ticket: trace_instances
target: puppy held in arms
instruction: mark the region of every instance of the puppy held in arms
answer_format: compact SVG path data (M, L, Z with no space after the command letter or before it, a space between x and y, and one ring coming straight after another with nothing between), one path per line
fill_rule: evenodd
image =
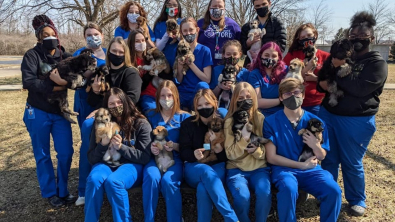
M101 108L96 112L95 117L95 132L96 144L100 143L102 139L106 137L110 139L115 135L119 133L120 131L120 126L115 122L111 122L111 115L108 110L104 108ZM108 164L112 164L118 166L120 165L119 161L121 157L121 154L115 148L110 145L109 145L108 149L103 157L103 161L107 162Z
M154 134L155 138L152 143L156 145L159 150L159 154L155 156L155 161L157 165L157 166L162 174L166 172L169 168L175 164L175 162L173 158L173 154L171 151L167 151L164 147L166 145L170 147L173 147L173 142L167 142L165 138L168 134L168 133L165 127L161 126L157 126L153 131L153 136Z
M177 53L175 61L173 67L174 77L178 76L177 75L178 69L178 63L179 61L183 63L183 67L182 71L183 75L186 75L186 73L189 68L188 63L192 63L195 61L195 57L192 51L191 50L189 43L188 44L185 40L181 40L178 44L177 49Z
M298 135L303 135L303 134L308 132L309 131L314 134L315 137L319 140L321 144L323 143L322 134L323 130L324 132L323 124L321 121L315 118L313 118L308 121L308 125L306 129L303 129L299 130ZM301 155L299 157L298 161L300 162L304 162L311 157L315 155L312 149L306 144L305 144L302 151Z
M172 44L173 44L177 42L180 37L179 26L176 20L174 19L168 19L166 22L166 31L169 37L174 39L169 43Z
M170 67L168 62L165 56L162 51L161 51L155 47L148 50L147 51L145 58L146 62L150 65L138 66L138 69L142 69L148 71L150 75L155 76L156 76L163 71L168 70L169 73L170 71Z
M219 76L218 81L219 85L224 83L228 85L231 84L230 86L230 90L221 90L218 100L219 107L222 107L228 109L233 91L235 87L237 71L235 66L227 64L224 68L222 72Z
M304 80L302 76L302 70L305 66L303 62L303 61L300 60L296 58L292 60L291 61L289 66L289 70L285 77L286 78L294 78L299 79L303 84Z
M259 41L258 41L251 45L250 50L247 51L247 55L253 64L262 46L262 40L261 42L262 37L266 34L266 30L264 28L262 29L259 28L259 20L253 20L251 21L250 22L250 30L248 34L248 37L250 41L253 41L256 34L258 34L260 37Z
M217 161L217 157L215 153L215 150L219 151L224 148L225 137L223 127L224 129L224 123L223 119L219 118L214 118L209 122L208 123L208 131L205 135L204 144L205 142L204 147L206 149L203 153L203 158L197 161L201 163L206 163L210 162Z

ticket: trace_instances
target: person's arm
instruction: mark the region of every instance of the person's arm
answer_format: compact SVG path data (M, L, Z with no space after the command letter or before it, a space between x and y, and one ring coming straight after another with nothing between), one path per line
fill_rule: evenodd
M121 85L121 89L129 96L135 105L139 100L141 92L142 80L137 69L131 67L126 69L125 71L125 75Z
M224 144L227 157L230 160L235 160L239 158L244 155L245 155L245 149L249 143L243 138L245 137L241 137L240 141L236 142L234 136L232 129L233 118L229 118L225 121L224 128L225 138L225 142Z
M258 108L265 109L266 109L281 105L280 104L280 100L278 98L272 99L268 99L262 98L260 90L260 87L256 88L255 89L255 90L257 94L258 104Z
M93 165L97 163L102 162L103 157L108 149L109 144L109 140L108 143L104 145L100 142L97 145L95 139L96 141L95 130L93 126L92 129L90 136L90 141L88 153L87 152L88 162L92 165Z
M195 64L196 63L191 63L189 66L190 68L200 80L205 82L209 83L211 79L211 69L212 71L211 65L203 68L203 71L200 70Z
M314 134L309 131L303 134L303 142L309 146L311 148L312 148L314 154L317 158L319 160L323 160L325 157L327 153L325 149L322 148L320 142L314 135Z
M268 142L270 143L265 144L266 152L266 158L269 163L278 166L282 166L291 168L300 169L304 170L313 168L316 166L317 162L315 155L304 162L300 162L292 160L276 154L276 147L272 142Z
M286 47L286 39L287 35L286 32L286 28L283 22L276 17L276 23L275 21L273 25L275 25L274 30L274 38L277 43L280 47L282 52L284 52Z
M193 123L188 120L185 120L188 122L182 122L181 124L179 138L179 144L180 156L183 161L191 162L196 162L197 160L194 154L193 141L193 131L197 128L193 126Z
M165 47L169 39L169 37L166 31L165 33L161 39L157 38L156 41L156 47L160 50L162 51Z

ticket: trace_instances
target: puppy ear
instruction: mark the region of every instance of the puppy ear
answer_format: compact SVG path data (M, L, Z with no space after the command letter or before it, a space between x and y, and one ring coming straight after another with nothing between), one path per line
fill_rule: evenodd
M158 135L158 130L156 129L154 129L153 132L154 135Z

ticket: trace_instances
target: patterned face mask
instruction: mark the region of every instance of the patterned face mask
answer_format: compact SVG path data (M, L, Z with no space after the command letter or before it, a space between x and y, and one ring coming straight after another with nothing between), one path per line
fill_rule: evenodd
M235 65L239 62L239 58L236 58L233 56L226 58L225 57L223 58L225 66L227 64L235 66L233 65Z
M261 58L262 65L269 69L274 67L277 63L277 60L269 58Z
M102 43L102 40L100 36L89 36L86 38L87 44L87 46L90 48L95 48L99 47Z
M129 21L129 22L133 23L137 23L137 21L136 21L139 16L140 18L140 14L136 13L129 13L128 12L127 17Z
M122 115L123 111L123 105L121 105L116 107L110 108L108 108L111 115L115 117L120 117Z
M209 10L212 17L216 19L217 19L223 16L225 11L226 10L222 9L213 8Z
M185 40L186 41L189 43L191 43L195 41L196 37L196 32L195 34L183 35L183 37Z

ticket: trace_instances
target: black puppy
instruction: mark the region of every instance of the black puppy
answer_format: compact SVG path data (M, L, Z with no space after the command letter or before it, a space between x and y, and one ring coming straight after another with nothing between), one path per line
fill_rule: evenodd
M107 82L106 81L106 76L109 75L109 70L107 66L106 65L102 65L102 66L96 68L94 73L89 77L86 79L89 79L85 82L87 82L86 92L90 92L90 91L92 87L90 86L94 83L94 79L96 78L96 75L99 79L101 83L100 88L100 94L102 95L110 89L109 83Z
M313 133L316 138L319 139L319 140L321 144L323 143L322 136L322 132L324 131L323 124L321 121L315 118L313 118L309 120L307 128L299 130L298 135L303 135L308 130ZM303 162L307 160L309 158L315 155L312 149L306 144L305 144L302 151L301 155L299 157L298 161Z
M329 102L328 102L331 107L338 105L338 98L343 96L343 91L337 88L336 78L342 78L348 75L352 72L352 67L353 63L352 58L354 54L353 44L347 39L343 39L335 42L333 44L330 51L330 55L324 63L321 69L318 74L318 81L328 81ZM332 63L333 58L347 61L344 65L338 67L334 67Z
M219 83L226 82L230 82L232 83L231 88L230 90L221 90L221 91L218 98L219 107L222 107L228 109L230 104L231 96L232 98L232 93L234 89L236 80L236 73L237 71L235 66L227 64L224 68L222 72L219 76L218 81Z
M249 122L249 114L247 111L241 110L237 110L239 111L234 112L233 116L232 114L233 120L234 121L233 124L232 129L235 139L237 142L240 141L241 137L241 131L246 124L247 124L246 128L248 132L252 132L253 127Z

